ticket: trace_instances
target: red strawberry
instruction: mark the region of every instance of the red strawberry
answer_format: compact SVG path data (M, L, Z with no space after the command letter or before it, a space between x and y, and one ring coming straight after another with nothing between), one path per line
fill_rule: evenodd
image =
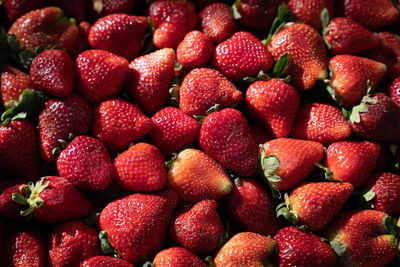
M278 231L279 227L273 202L266 192L266 188L257 181L250 179L242 179L240 180L235 180L235 183L231 193L225 197L223 204L223 208L226 212L230 221L244 231L249 231L267 236L269 235L273 235Z
M380 149L380 145L376 143L365 141L340 141L332 144L327 148L325 165L333 174L332 179L353 183L354 187L358 187L365 182L371 173L379 156Z
M150 132L150 137L153 144L159 148L162 153L167 156L183 147L193 144L198 138L200 127L199 123L193 118L185 114L179 109L172 107L165 107L159 111L151 118L153 122L153 126Z
M220 250L214 259L214 267L235 266L247 266L258 267L267 266L271 265L271 264L268 258L271 255L275 248L276 242L272 239L255 233L247 232L243 232L237 234L230 239Z
M72 222L63 223L55 226L50 235L48 262L50 266L59 266L68 267L79 266L84 261L94 256L102 254L97 231L94 229L87 226L83 223L79 221L70 221Z
M399 239L391 232L395 227L395 223L394 219L379 211L369 210L364 210L360 211L352 211L341 214L337 217L334 223L327 229L327 237L338 256L338 266L369 266L373 267L384 266L395 257L398 252Z
M329 48L331 53L336 54L351 54L356 55L372 49L379 46L380 42L379 37L375 34L370 31L360 24L347 17L339 17L331 20L327 26L326 32L324 36L325 40L329 43Z
M389 94L391 99L399 106L400 106L400 76L398 76L391 84L391 85L389 89Z
M70 94L73 88L75 79L74 64L70 56L62 50L53 49L51 50L46 50L38 55L32 62L30 69L30 73L32 81L36 88L45 92L54 97L64 97Z
M143 136L151 130L152 126L151 120L144 115L139 108L127 101L119 98L116 98L104 101L99 104L95 111L92 131L94 136L100 139L106 147L113 151L119 152L128 147L132 143L139 141Z
M276 189L286 191L292 189L302 181L313 171L315 163L319 163L323 158L325 153L324 148L320 143L313 141L309 141L285 138L279 138L266 142L263 146L264 151L261 150L260 162L267 180L269 180Z
M277 14L278 7L282 4L283 0L241 0L237 5L237 11L239 12L240 16L239 20L241 24L252 29L259 30L265 30L269 28L272 24Z
M162 49L135 59L129 65L126 84L126 90L128 94L139 106L144 112L155 112L159 110L168 102L169 96L169 90L172 84L172 80L174 76L175 54L174 50L169 48Z
M335 266L336 260L336 256L330 246L324 242L317 236L310 232L307 232L295 227L286 227L279 230L279 232L274 236L278 250L278 256L279 266L284 267L294 266L303 267L311 266L320 267L331 267Z
M234 18L232 12L231 7L224 3L215 3L207 6L198 14L199 22L202 31L216 44L220 43L230 37L236 30L236 26Z
M177 195L172 191L162 191L162 192L143 194L133 194L114 201L108 204L101 213L99 224L103 234L107 235L111 245L119 254L124 259L132 263L137 264L143 263L145 258L151 257L161 250L169 222L173 212L177 204Z
M179 44L176 51L177 58L182 67L186 69L191 69L203 66L210 60L213 50L213 46L212 42L209 37L202 32L198 31L191 31L186 34L183 40Z
M224 168L208 155L200 150L188 148L180 152L172 163L168 171L167 186L177 192L179 198L187 202L193 203L208 199L218 199L225 195L229 194L232 188L232 183L229 178L229 176L225 173Z
M8 237L6 239L2 244L0 251L0 266L6 266L23 267L27 266L32 267L41 267L45 266L46 244L45 238L42 233L35 229L24 229L14 233Z
M149 9L149 16L153 23L156 29L153 36L153 43L158 49L165 48L176 48L182 40L187 32L195 29L197 21L197 17L194 4L185 0L158 0L151 3Z
M332 71L332 76L330 80L330 86L334 89L335 93L340 100L339 101L343 106L345 108L349 108L358 104L364 95L366 95L369 86L368 81L372 83L372 89L377 85L385 73L387 68L385 65L376 61L365 58L349 55L338 55L330 59L329 64Z
M100 17L101 17L115 13L130 13L134 7L137 1L135 0L90 0L89 3L91 4L91 8L89 10L90 14L91 12L95 18Z
M63 10L64 10L67 15L75 19L79 22L86 20L87 6L87 1L80 1L60 0L47 0L47 5L53 5L58 6Z
M78 35L78 30L74 19L68 19L60 8L54 7L46 7L46 8L34 10L18 18L10 28L8 32L10 34L15 34L21 45L26 46L28 50L33 50L38 46L45 48L56 45L59 49L63 49L69 51L72 47Z
M300 101L300 97L297 90L291 85L279 79L271 79L267 81L257 81L250 85L246 92L246 106L249 111L250 115L258 120L274 134L277 138L289 136L294 121L296 116Z
M213 66L232 81L236 82L241 80L246 77L254 77L261 71L266 72L271 69L273 62L271 55L266 48L257 37L248 32L240 31L242 32L236 32L233 36L221 43L215 48L212 60Z
M305 24L295 23L288 23L278 30L279 31L273 35L268 45L268 49L275 61L277 61L285 52L289 53L290 61L287 70L291 77L291 81L296 88L302 90L310 90L315 84L317 80L321 80L327 77L326 49L322 38L314 28Z
M82 21L84 22L79 23L79 33L77 38L70 52L71 57L75 60L81 53L89 48L89 44L88 37L90 32L91 26L87 21Z
M33 10L40 8L45 5L45 0L37 0L33 1L29 0L4 0L2 1L7 12L8 17L11 21L15 21L17 19L21 16L30 11Z
M104 190L110 185L115 175L115 170L110 158L108 152L100 140L86 136L78 136L61 152L57 160L57 169L60 176L70 181L76 188L85 190L89 189L94 190Z
M333 17L334 0L290 0L287 5L296 16L297 21L305 22L304 23L311 26L320 31L322 29L322 25L320 15L323 9L326 7L329 13L329 17Z
M97 103L103 100L114 97L118 95L124 82L128 68L129 62L125 59L109 52L102 50L93 49L91 50L87 50L80 54L76 60L75 64L77 75L77 89L80 95L86 100L91 103Z
M325 145L348 138L352 132L350 124L346 120L341 111L336 107L328 104L318 103L308 103L301 107L296 118L291 135L294 138L316 141Z
M14 102L19 100L19 97L25 89L30 89L34 88L34 86L30 76L27 74L9 65L5 64L1 70L1 78L0 82L1 86L1 95L3 104L6 108L11 105L12 101Z
M10 221L17 222L21 222L27 219L23 216L19 213L24 210L24 206L16 202L12 199L13 194L16 193L23 194L22 187L27 181L15 180L9 180L11 181L4 182L0 184L0 193L1 191L0 200L0 213L3 218Z
M154 267L168 267L172 266L177 267L188 267L186 266L195 267L206 267L207 265L198 257L194 254L190 252L190 251L180 247L173 247L166 249L159 252L154 259Z
M206 117L201 127L199 139L200 147L209 155L216 159L221 165L237 174L241 176L248 177L254 174L257 168L257 147L254 140L252 138L246 118L242 115L240 111L231 108L227 108L220 111L214 112Z
M101 267L99 266L108 267L134 267L133 265L126 261L125 260L113 257L103 256L95 256L81 263L80 267Z
M182 111L191 116L194 115L206 115L207 110L217 104L221 107L226 107L230 105L238 104L242 98L242 93L227 79L219 72L217 70L206 68L202 68L198 69L194 69L186 75L180 87L179 94L179 104Z
M170 235L173 240L195 254L205 255L211 253L218 248L220 240L224 233L224 226L217 211L218 203L214 200L204 200L199 202L192 207L188 209L179 210L172 219L170 229Z
M56 159L57 154L52 151L60 146L59 140L67 140L69 135L73 134L74 136L86 134L90 129L92 118L92 111L91 106L82 99L76 95L73 94L61 100L54 99L50 99L46 102L42 111L39 117L39 124L38 128L39 134L39 149L43 160L50 162Z
M148 25L147 18L140 16L135 16L119 13L117 14L112 14L104 17L95 22L91 28L88 39L91 46L96 49L102 49L113 53L119 56L130 59L137 57L140 53L142 49L142 40L146 32Z

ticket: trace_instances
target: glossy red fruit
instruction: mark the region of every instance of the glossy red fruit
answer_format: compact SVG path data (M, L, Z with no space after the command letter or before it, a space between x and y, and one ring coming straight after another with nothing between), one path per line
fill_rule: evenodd
M81 263L82 264L78 267L97 267L101 266L108 267L134 267L133 265L126 261L125 260L113 257L105 256L95 256Z
M389 95L392 100L399 106L400 106L400 76L398 76L391 84L389 90Z
M83 21L78 25L79 31L79 33L74 45L71 49L70 53L69 53L74 60L78 57L81 53L89 48L88 36L91 28L91 23L90 25L87 21Z
M45 0L37 0L33 1L29 0L3 0L3 3L5 8L7 12L8 17L11 21L15 21L17 19L21 16L30 11L33 10L40 8L45 5Z
M28 181L22 180L9 180L11 181L2 182L0 185L0 193L1 191L0 200L0 213L3 218L10 221L17 222L22 222L27 219L23 216L22 216L20 212L25 209L24 205L18 203L12 200L12 195L15 193L23 194L21 187Z
M137 0L92 0L88 1L90 5L89 12L93 14L91 15L96 18L101 17L115 13L130 13L135 6Z
M94 136L100 139L108 149L116 152L120 152L126 148L132 143L138 142L146 134L152 129L152 121L142 113L140 109L131 103L121 98L116 98L104 101L99 104L94 113L94 119L92 131Z
M277 14L278 8L283 2L283 0L241 0L238 5L237 9L240 15L240 19L239 20L241 24L249 28L256 30L265 30L269 28L272 24Z
M27 74L5 63L1 69L0 87L1 85L1 96L3 105L6 107L11 103L13 103L9 101L18 101L20 96L25 89L33 89L34 87L31 77Z
M195 267L206 267L207 265L198 257L192 253L188 250L180 247L172 247L167 249L160 251L155 257L153 262L155 267L167 267L171 266L178 267L184 267L188 266Z
M198 31L191 31L186 34L183 40L179 44L176 51L177 60L181 64L183 68L187 69L191 69L203 66L210 60L213 50L213 46L212 42L209 37L202 32Z
M327 8L329 13L329 17L333 17L334 5L334 0L291 0L286 4L290 9L296 16L296 20L304 23L311 26L320 31L322 28L322 24L320 16L321 13L324 8Z

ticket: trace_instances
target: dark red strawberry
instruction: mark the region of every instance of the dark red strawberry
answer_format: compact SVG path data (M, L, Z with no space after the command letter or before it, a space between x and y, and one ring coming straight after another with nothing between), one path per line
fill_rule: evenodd
M264 144L264 143L273 139L275 139L274 135L272 134L268 128L255 122L253 124L251 121L249 125L251 134L257 145L258 144Z
M86 0L82 1L59 0L47 0L47 5L51 5L58 6L63 10L65 11L66 15L67 15L75 19L79 22L86 20L87 14L86 16L87 10L87 2Z
M202 32L198 31L191 31L185 35L184 39L179 44L176 51L177 60L181 64L183 68L187 69L191 69L203 66L210 60L213 50L213 46L212 42L209 37Z
M126 261L125 260L113 257L105 256L95 256L81 263L80 267L98 267L102 266L107 267L134 267L133 265Z
M400 106L400 76L398 76L392 83L389 89L389 95L392 100L399 106Z
M75 60L81 53L89 48L89 44L88 37L90 32L91 26L87 21L82 21L84 22L79 23L79 33L74 45L71 49L70 53L71 57Z
M329 17L333 17L334 4L334 0L290 0L287 5L290 9L296 16L297 22L302 22L306 24L311 26L320 31L322 28L322 24L320 16L321 12L326 7L329 13Z
M137 1L138 0L90 0L88 1L91 6L89 8L89 13L92 13L92 16L96 18L101 17L115 13L130 13L134 7Z
M6 108L11 106L14 102L18 101L20 96L25 89L30 89L35 88L29 75L9 65L5 64L1 69L1 79L0 77L1 95L3 104Z
M167 249L160 251L155 257L153 262L155 267L167 267L171 266L178 267L185 267L189 266L194 267L206 267L207 265L198 257L192 253L188 250L180 247L172 247Z
M29 0L4 0L2 1L7 12L8 17L11 21L15 21L17 19L21 16L30 11L33 10L40 8L44 6L46 1L44 0L37 0L33 1Z
M21 204L16 203L18 202L13 201L12 196L15 193L23 194L22 186L28 182L24 180L9 180L11 181L2 182L0 185L0 193L1 191L0 200L0 213L3 218L10 221L21 222L27 219L23 216L19 213L26 208Z
M277 14L278 7L282 4L283 0L242 0L237 2L236 6L237 10L240 15L239 22L245 26L255 30L265 30L269 28L272 24Z

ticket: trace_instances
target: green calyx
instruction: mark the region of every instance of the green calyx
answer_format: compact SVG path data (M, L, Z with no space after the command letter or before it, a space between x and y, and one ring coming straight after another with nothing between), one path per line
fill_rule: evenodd
M274 20L267 37L266 39L261 42L265 45L266 45L270 42L273 35L279 31L286 23L290 22L294 22L296 21L296 17L294 13L290 11L288 7L285 3L281 3L283 4L279 7L277 16Z
M371 86L369 82L368 88L369 88L367 93L362 99L360 104L352 108L349 118L350 121L354 123L359 123L361 122L361 118L360 114L362 113L366 113L369 111L368 106L371 105L375 104L376 102L375 100L371 98L370 91L371 93L372 84Z
M388 234L394 235L395 237L400 238L400 227L396 224L396 220L393 217L389 216L385 216L383 219L383 225L386 232Z
M285 72L289 64L290 56L288 52L284 52L280 57L276 63L274 67L273 72L272 74L266 73L265 73L261 70L257 75L257 77L245 77L242 81L249 82L254 82L258 80L262 80L267 81L273 78L276 78L281 80L287 83L289 83L291 79L289 75L285 76Z
M333 240L329 242L333 250L339 257L343 256L347 248L347 245L336 240Z
M242 0L236 0L232 6L231 5L232 14L235 20L237 20L241 18L241 15L239 11L238 12L238 7L241 1Z
M331 45L329 43L325 38L325 36L329 31L328 25L330 20L329 16L329 12L327 8L323 8L320 14L320 17L322 25L322 35L324 42L328 49L332 48L331 47Z
M52 155L59 155L63 149L65 149L68 145L74 138L75 137L73 133L69 133L67 139L68 140L60 139L56 140L58 141L60 145L52 150Z
M108 256L116 257L117 258L121 258L121 256L119 254L111 245L108 238L108 233L105 231L101 231L98 236L100 241L101 248L104 254Z
M322 165L319 163L314 163L314 167L315 166L320 169L324 172L324 175L327 180L337 182L341 182L341 180L333 179L333 175L332 171L331 171L326 167Z
M280 162L277 156L275 155L266 155L263 145L260 145L259 169L258 173L267 183L271 190L272 196L275 200L281 198L281 194L279 190L274 187L274 184L281 181L281 179L275 172L279 167L280 166Z
M285 193L284 197L285 201L277 205L276 209L277 217L283 216L284 218L294 225L297 225L299 221L298 218L297 214L290 209L290 202L289 197L287 193Z

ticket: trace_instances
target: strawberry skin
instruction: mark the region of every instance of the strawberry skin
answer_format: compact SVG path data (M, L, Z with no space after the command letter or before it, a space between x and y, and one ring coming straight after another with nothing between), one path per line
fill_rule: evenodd
M97 267L101 266L108 267L134 267L133 265L126 261L125 260L113 257L105 256L95 256L81 263L80 267Z
M212 42L209 37L202 32L198 31L191 31L185 35L184 39L179 44L176 51L177 58L182 67L186 69L191 69L203 66L210 60L213 50L213 46Z
M195 267L206 267L207 265L198 257L192 253L188 250L180 247L172 247L167 249L160 251L155 257L153 262L155 267L167 267L171 266L178 267L188 267L186 266Z
M304 23L311 26L320 31L322 28L322 23L320 17L321 12L323 8L327 8L329 13L329 17L333 17L334 4L334 0L291 0L286 4L296 16L297 21L305 22Z
M18 101L20 96L25 89L29 89L34 88L34 86L30 76L27 74L9 65L4 64L1 70L0 84L1 88L1 94L3 105L7 107L8 102L13 101Z
M268 29L272 24L277 14L278 7L282 4L283 0L241 0L238 5L237 9L240 15L240 19L239 20L241 24L251 29L260 31Z
M398 76L391 84L389 90L389 95L392 100L400 107L400 76Z
M0 200L0 213L3 218L9 221L18 222L23 222L27 219L19 213L25 209L23 205L13 201L12 196L15 193L23 194L21 187L28 181L14 180L7 181L0 184L0 193L1 191Z
M11 21L15 21L17 19L21 16L30 11L33 10L40 8L45 5L45 0L37 0L33 1L29 0L3 0L3 3L5 8L7 12L8 17Z

